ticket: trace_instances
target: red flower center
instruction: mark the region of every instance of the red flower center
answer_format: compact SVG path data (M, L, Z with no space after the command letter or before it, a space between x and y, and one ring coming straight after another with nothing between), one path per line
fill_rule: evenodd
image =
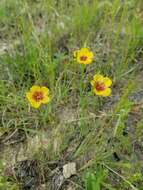
M34 92L34 93L32 97L36 102L38 102L44 98L43 92L39 91L38 91Z
M87 56L81 56L80 59L82 61L86 61L87 60Z
M102 82L96 82L95 85L95 87L97 91L101 91L105 90L105 84Z

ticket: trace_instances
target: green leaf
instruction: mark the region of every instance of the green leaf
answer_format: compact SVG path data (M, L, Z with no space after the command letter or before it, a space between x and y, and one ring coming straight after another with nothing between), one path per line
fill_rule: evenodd
M88 172L86 175L86 180L85 182L86 190L99 190L101 189L101 185L106 175L106 171L101 168L97 168L96 174L92 173L93 172Z

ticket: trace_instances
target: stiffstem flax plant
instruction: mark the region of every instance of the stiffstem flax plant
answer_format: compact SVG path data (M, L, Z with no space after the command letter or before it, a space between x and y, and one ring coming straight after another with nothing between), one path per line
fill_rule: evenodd
M47 104L50 100L49 94L49 90L48 88L44 86L42 87L34 85L34 86L31 87L29 92L26 93L26 97L33 108L39 108L41 104Z
M81 49L74 51L74 57L76 61L80 64L85 64L83 65L91 64L93 60L94 56L92 51L91 51L87 48L81 48Z
M106 77L103 76L99 74L95 74L93 78L93 80L91 80L91 84L93 88L93 91L96 95L105 97L110 96L111 92L111 88L110 87L112 83L112 80L110 78Z

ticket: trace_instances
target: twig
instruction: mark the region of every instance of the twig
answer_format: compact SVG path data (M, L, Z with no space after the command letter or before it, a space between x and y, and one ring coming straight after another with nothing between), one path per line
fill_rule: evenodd
M102 163L102 165L112 172L118 176L125 182L134 190L138 190L136 187L131 184L131 182L130 182L123 176L108 166L104 163Z

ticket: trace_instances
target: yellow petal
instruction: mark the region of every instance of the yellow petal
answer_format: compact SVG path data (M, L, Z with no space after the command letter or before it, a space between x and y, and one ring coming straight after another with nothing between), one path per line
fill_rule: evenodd
M92 63L93 59L89 58L88 57L86 65L87 64L88 64Z
M96 88L93 88L93 91L96 95L101 96L102 96L103 92L104 91L97 91Z
M48 95L49 93L49 89L46 87L41 87L41 91L45 94L43 95Z
M26 98L30 101L32 97L32 93L31 92L27 92L26 94Z
M37 85L35 85L31 87L30 90L32 92L36 91L40 91L41 89L41 87Z
M47 96L46 95L42 101L41 99L41 103L45 104L49 102L50 100L51 99Z
M105 97L110 96L111 93L111 89L109 88L104 89L106 90L101 91L97 91L95 87L93 90L96 95Z
M89 52L89 55L90 59L94 59L92 58L94 57L93 52Z
M33 100L31 101L30 102L31 106L34 108L39 108L41 104L41 100L40 102L37 102Z
M95 85L95 81L93 80L91 80L90 83L93 87Z
M73 56L76 57L77 57L79 50L77 50L73 52Z
M103 92L102 95L103 96L105 97L110 96L111 92L111 90L112 89L108 88L103 91L101 92Z
M86 53L90 52L88 48L84 47L85 48L81 48L80 50L82 53Z
M112 80L110 78L106 77L104 77L104 83L106 87L110 87L112 84Z
M103 76L99 74L95 74L93 78L95 82L96 81L103 82L104 77Z

